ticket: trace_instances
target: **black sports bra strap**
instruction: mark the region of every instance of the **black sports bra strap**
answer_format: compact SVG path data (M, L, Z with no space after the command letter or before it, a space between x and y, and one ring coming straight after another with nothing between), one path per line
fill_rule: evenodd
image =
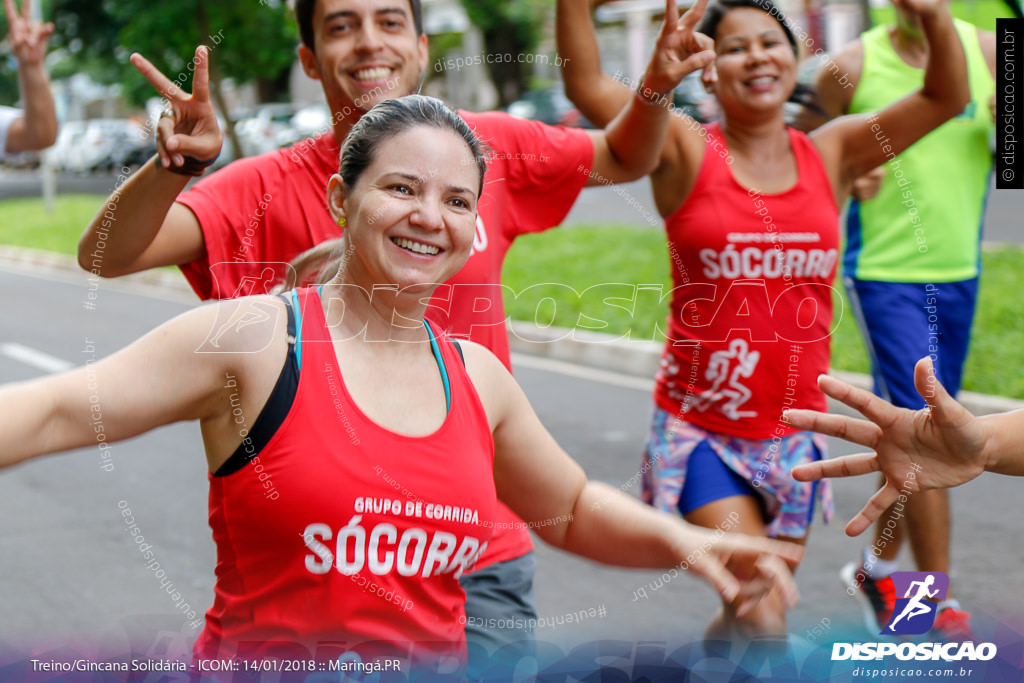
M230 475L242 469L258 456L282 424L290 411L298 388L299 372L296 354L296 318L290 297L286 295L280 295L287 312L287 331L288 351L282 368L272 392L257 418L252 424L247 435L235 451L213 475L217 477Z

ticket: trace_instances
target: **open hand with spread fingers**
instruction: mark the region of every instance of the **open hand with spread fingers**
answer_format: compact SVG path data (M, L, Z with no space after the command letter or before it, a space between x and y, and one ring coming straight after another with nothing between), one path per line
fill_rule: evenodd
M219 156L223 139L209 95L208 49L202 45L196 48L194 61L195 65L192 94L186 93L140 54L136 53L131 56L132 63L168 103L157 124L156 136L160 163L166 169L179 174L198 176Z
M952 487L974 479L985 470L989 458L986 446L989 441L985 423L971 414L950 395L936 378L931 360L924 357L915 366L915 387L931 407L916 411L897 407L870 393L824 374L819 379L819 386L829 396L859 411L871 421L806 410L787 410L785 420L798 429L811 430L850 441L875 451L801 465L793 469L793 476L799 481L812 481L827 477L846 477L881 471L886 479L885 486L875 493L846 529L847 535L856 536L863 532L900 496L927 489Z

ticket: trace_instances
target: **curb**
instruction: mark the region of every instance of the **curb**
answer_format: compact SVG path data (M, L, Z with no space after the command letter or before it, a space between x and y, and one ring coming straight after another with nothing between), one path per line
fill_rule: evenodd
M96 277L80 267L74 256L40 250L0 245L0 262L27 268L69 273L85 278ZM175 294L186 294L194 296L191 288L179 270L171 270L158 268L104 281L110 284L116 283L126 285L141 285L160 288Z
M519 321L509 321L509 342L511 351L614 372L628 376L652 379L658 370L663 344L652 340L635 340L583 330L554 327L542 327ZM0 262L16 266L86 275L73 256L39 250L0 245ZM178 270L155 269L107 281L127 285L140 285L154 287L176 295L192 295L192 289ZM980 415L1024 409L1024 400L961 391L957 399L973 414ZM829 373L857 387L871 390L872 378L864 374L832 369Z
M616 372L627 375L655 378L664 344L649 340L632 340L583 330L553 327L542 328L519 321L512 321L509 326L509 343L512 351ZM988 395L962 390L957 398L972 414L981 415L1004 412L1024 408L1024 400ZM854 386L870 391L874 381L869 375L830 368L830 374ZM841 405L830 399L831 408L835 410ZM842 405L842 412L856 414L850 409Z

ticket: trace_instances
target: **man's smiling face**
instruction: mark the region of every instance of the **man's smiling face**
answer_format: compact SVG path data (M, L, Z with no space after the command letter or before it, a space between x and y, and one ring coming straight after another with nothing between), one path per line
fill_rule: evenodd
M303 46L299 52L306 75L321 81L329 106L336 114L350 108L358 110L355 114L368 110L380 101L416 92L428 59L426 35L418 35L411 6L407 0L320 0L313 11L312 23L315 51Z

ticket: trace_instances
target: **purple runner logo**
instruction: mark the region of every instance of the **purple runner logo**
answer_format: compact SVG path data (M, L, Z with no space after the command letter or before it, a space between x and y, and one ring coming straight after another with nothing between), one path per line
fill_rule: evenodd
M880 633L884 635L898 634L905 635L917 635L924 634L932 628L937 610L937 603L926 600L940 601L946 599L949 580L947 574L940 572L895 572L891 575L896 593L903 596L897 599L893 615L886 627Z

